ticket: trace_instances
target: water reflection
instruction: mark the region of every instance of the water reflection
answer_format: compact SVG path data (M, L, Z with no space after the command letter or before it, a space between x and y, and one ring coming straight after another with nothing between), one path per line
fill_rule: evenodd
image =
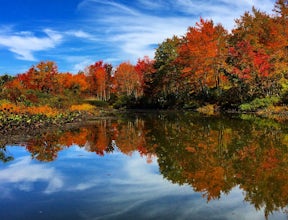
M60 152L76 145L88 152L93 152L101 156L119 151L125 155L131 155L137 150L140 156L145 157L147 164L157 160L162 176L173 183L181 185L189 185L196 192L200 192L207 201L219 200L223 195L227 195L237 188L244 192L246 201L254 205L257 211L263 209L266 217L276 211L287 212L288 198L288 131L286 125L251 117L237 118L225 117L200 117L186 113L182 114L162 113L157 115L147 113L143 114L129 114L117 119L102 120L97 122L67 131L53 131L44 133L27 141L24 146L31 154L32 158L46 162L55 160ZM49 170L47 178L54 180L51 184L55 189L55 184L60 188L63 180L50 178L53 170ZM13 157L5 154L5 147L1 147L0 160L7 162ZM86 189L95 183L91 182L87 185L77 185L78 189ZM135 171L141 176L136 166ZM41 173L42 171L37 170L33 173Z

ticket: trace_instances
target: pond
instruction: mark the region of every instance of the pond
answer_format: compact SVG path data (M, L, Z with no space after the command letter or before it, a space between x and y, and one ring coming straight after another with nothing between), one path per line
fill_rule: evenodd
M104 119L73 127L67 130L55 129L23 138L2 138L0 153L0 219L10 220L21 219L70 219L220 219L288 219L288 125L245 115L213 116L203 116L186 112L133 112L116 118Z

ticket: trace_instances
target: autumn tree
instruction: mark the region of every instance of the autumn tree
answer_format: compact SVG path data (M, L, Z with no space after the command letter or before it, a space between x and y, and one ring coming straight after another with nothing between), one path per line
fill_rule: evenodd
M114 79L114 89L116 93L117 94L122 95L135 97L137 100L142 94L141 87L142 82L141 81L141 77L137 72L134 66L129 62L122 62L117 68L115 72Z
M248 96L252 99L258 97L264 97L267 95L272 95L275 88L271 80L270 76L273 66L270 61L270 56L263 50L259 49L255 49L248 41L238 42L234 47L229 48L229 56L228 62L232 67L231 74L234 74L233 86L245 90L239 91L239 95ZM231 75L229 79L232 79ZM245 98L243 96L243 101Z
M13 80L9 81L4 84L3 83L2 93L3 97L5 97L7 99L11 100L11 101L16 103L16 102L20 101L21 94L22 95L25 91L23 90L25 90L23 86L18 78L14 78Z
M274 41L272 33L273 33L273 25L271 17L267 14L253 7L251 12L246 12L239 18L235 20L236 26L232 31L232 36L229 40L232 45L244 40L248 42L255 48L268 49L269 45L271 45Z
M154 64L154 60L151 60L148 56L144 56L144 58L142 59L138 59L138 60L135 66L135 69L138 75L139 79L140 85L138 89L138 94L140 94L148 98L150 98L152 95L152 86L153 74L155 73Z
M78 74L72 74L68 72L66 73L62 73L57 76L57 82L61 85L61 89L60 87L59 92L64 92L63 90L69 91L73 93L74 95L76 94L80 96L83 95L85 95L89 87L86 76L85 75L83 72L79 72Z
M278 33L279 31L274 18L265 13L253 8L252 9L252 13L247 12L237 20L236 18L236 28L232 30L232 34L229 40L230 46L227 62L231 68L228 68L229 72L235 75L229 77L232 82L234 87L238 89L238 93L242 98L250 100L257 97L262 97L274 95L278 95L280 91L280 81L282 77L280 67L282 62L280 57L284 57L279 54L281 46L279 46Z
M87 76L88 82L90 86L90 91L91 95L95 95L99 100L107 101L109 99L110 93L110 83L109 85L111 75L110 75L112 70L111 65L107 64L104 64L103 61L98 61L88 67Z
M40 92L51 93L56 93L58 90L58 85L56 79L57 74L58 76L58 70L57 66L54 62L50 61L46 61L48 62L41 62L35 66L31 67L26 73L18 75L18 78L21 82L24 88L29 89L36 90Z
M198 21L195 26L189 28L178 50L179 56L177 60L180 64L184 80L189 83L191 87L191 91L196 93L201 92L204 94L209 92L209 88L218 88L221 84L221 68L223 68L225 64L226 47L227 31L219 24L215 26L212 20L205 20L201 18L199 23Z
M288 80L288 64L287 66L288 60L288 28L287 30L288 22L288 1L286 0L277 0L274 7L275 16L273 18L273 28L270 34L273 41L271 41L270 47L273 52L271 54L273 58L274 65L275 71L276 74L280 75L280 83L283 88L287 94Z

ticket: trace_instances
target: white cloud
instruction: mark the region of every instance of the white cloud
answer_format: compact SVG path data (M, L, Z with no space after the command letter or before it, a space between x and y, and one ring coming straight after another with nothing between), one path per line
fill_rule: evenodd
M64 59L67 63L70 63L71 68L67 71L73 73L78 73L79 71L83 71L86 67L94 63L96 61L92 59L92 58L88 56L83 56L72 55L68 56L65 56Z
M70 71L73 73L78 73L80 71L84 71L85 68L90 65L93 64L93 60L89 58L88 59L84 59L80 62L73 65L73 69Z
M124 4L118 3L116 1L106 0L84 0L78 5L78 9L80 10L84 9L85 10L89 9L88 10L92 11L99 6L104 5L105 7L106 8L100 7L97 9L102 11L101 16L107 14L105 15L109 15L112 12L125 13L123 14L137 15L138 13L137 11L132 9Z
M73 36L79 38L87 39L91 40L95 40L95 37L92 35L84 31L80 30L69 30L71 31L66 31L65 34L69 36Z
M44 32L47 36L45 37L38 37L34 36L31 32L24 31L17 33L11 34L10 32L5 34L6 33L1 32L0 35L0 46L3 46L8 48L8 50L16 54L18 59L22 60L33 61L38 60L34 57L33 53L35 52L47 50L53 48L60 43L62 39L62 35L56 32L49 29L45 29Z
M135 153L127 159L125 155L115 153L97 159L94 154L73 147L65 150L66 151L59 160L52 163L45 164L41 163L32 163L30 157L22 157L13 162L0 170L0 182L1 198L14 198L13 188L26 192L40 189L33 189L36 182L44 182L47 186L43 192L47 194L52 194L52 197L45 197L49 202L58 192L74 199L78 199L79 205L76 212L81 212L88 219L98 219L119 218L130 215L135 213L143 218L152 219L163 217L167 213L171 219L174 217L178 219L190 219L192 215L196 219L203 218L204 213L206 218L211 219L264 219L264 213L263 209L256 211L253 205L243 201L244 197L243 191L238 187L233 188L228 195L223 194L219 200L213 200L208 203L202 198L201 193L194 192L191 186L185 185L181 186L173 184L166 179L158 172L159 168L156 161L148 165L146 164L145 159L140 157L139 153ZM269 216L269 219L286 219L285 213L277 212L273 216ZM79 159L79 153L85 154L85 163Z
M15 54L17 59L21 60L32 61L36 61L38 60L34 55L35 52L48 51L46 50L54 49L61 44L64 40L69 42L69 37L73 37L86 39L91 40L96 40L96 38L90 34L82 30L71 30L61 33L57 31L47 28L42 31L47 36L41 37L36 36L33 32L29 31L25 31L13 32L11 28L6 28L4 32L3 29L0 33L0 46L8 48L8 50ZM69 48L70 52L74 48ZM81 64L77 63L79 64L74 64L79 66ZM84 61L80 62L83 63Z
M143 7L150 10L161 9L166 8L167 4L166 5L167 1L159 0L137 0L138 4L139 4Z
M33 189L33 184L37 181L45 181L48 183L46 188L43 192L48 193L54 192L63 187L63 181L58 175L54 168L48 167L42 164L31 164L31 157L23 157L19 158L17 162L11 165L4 169L0 170L0 183L4 183L9 184L13 183L20 190L25 191L29 191Z

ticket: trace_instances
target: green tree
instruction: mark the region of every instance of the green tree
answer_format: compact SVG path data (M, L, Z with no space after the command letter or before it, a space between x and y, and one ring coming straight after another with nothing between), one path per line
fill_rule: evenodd
M185 94L184 87L183 82L181 79L181 73L180 68L177 64L176 61L178 54L177 48L180 43L180 39L174 35L171 39L169 38L167 39L159 45L155 52L155 61L154 65L155 69L155 73L152 78L153 92L154 102L160 104L163 108L166 104L171 105L175 104L176 99L181 99L183 94Z

